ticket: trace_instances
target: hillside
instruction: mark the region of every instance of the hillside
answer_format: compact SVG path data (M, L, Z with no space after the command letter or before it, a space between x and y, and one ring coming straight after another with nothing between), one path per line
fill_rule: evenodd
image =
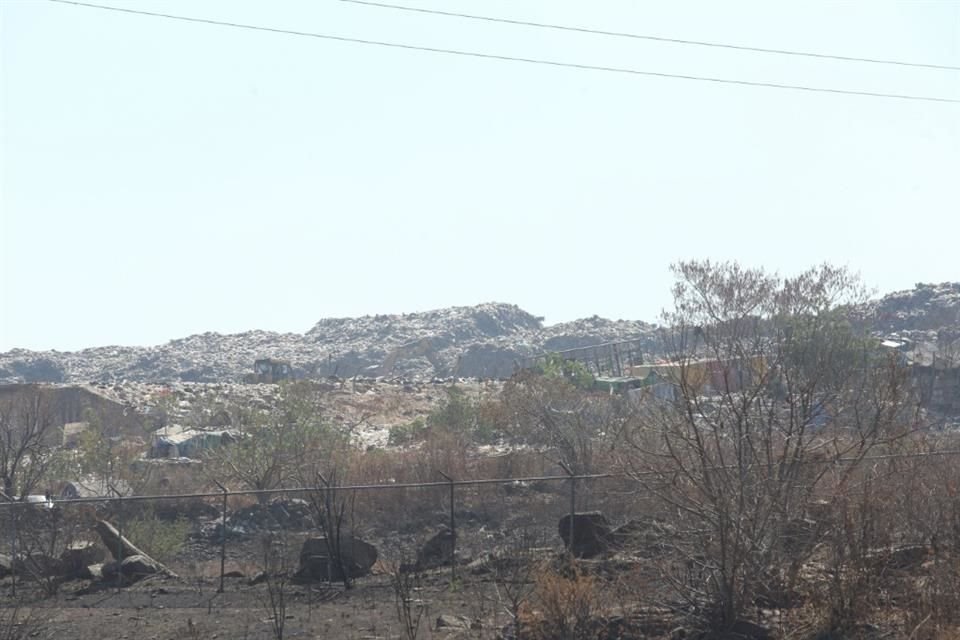
M611 321L597 317L545 327L542 320L514 305L490 303L469 307L455 307L418 313L323 319L303 334L252 331L236 334L202 333L151 347L97 347L74 352L14 350L0 354L0 383L32 382L149 381L227 382L243 380L257 358L276 358L290 362L297 376L379 376L416 379L439 377L501 378L511 375L518 360L546 351L586 346L616 340L639 340L651 351L656 348L655 325L634 321Z
M597 316L551 326L516 305L489 303L466 307L454 307L417 313L322 319L304 333L280 333L256 330L230 335L209 332L174 340L162 345L146 347L105 346L73 352L14 350L0 354L0 383L41 382L141 381L240 382L258 358L276 358L290 362L297 377L358 376L423 379L439 377L502 378L510 376L519 361L544 352L580 348L613 341L638 340L647 356L660 352L655 325L640 321L608 320ZM856 310L856 315L880 336L898 335L916 342L936 343L938 339L953 340L960 335L960 283L920 284L911 290L890 293Z

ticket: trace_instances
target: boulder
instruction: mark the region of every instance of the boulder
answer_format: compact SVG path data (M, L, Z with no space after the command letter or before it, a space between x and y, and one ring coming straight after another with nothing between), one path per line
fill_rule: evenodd
M608 551L611 547L610 542L611 529L610 524L601 512L573 513L573 544L570 543L570 514L563 516L558 523L558 531L566 547L571 549L575 556L586 558L596 557Z
M354 578L367 575L377 560L378 554L376 547L353 536L342 535L340 541L341 563L331 561L326 536L307 538L301 547L299 568L296 574L298 578L306 579L340 581L345 577Z
M415 568L421 570L431 569L451 565L455 560L455 532L444 528L425 543L423 547L418 551Z
M12 568L13 564L9 555L0 554L0 578L3 578L7 576L12 572Z
M61 553L60 560L61 568L64 574L71 577L82 577L90 565L94 565L102 562L105 557L105 552L101 546L91 542L78 542L71 545Z
M102 578L102 574L103 564L97 563L98 564L93 564L83 568L77 574L77 578L84 580L98 580Z
M102 566L102 580L107 581L116 580L118 570L122 577L122 583L127 586L152 575L167 573L165 567L148 556L140 555L131 555L118 562L114 561Z
M120 535L116 528L106 521L98 520L94 528L100 536L103 543L114 557L114 562L104 565L103 570L104 580L111 572L115 577L117 569L116 563L120 563L120 570L126 580L128 575L133 578L131 583L147 575L151 575L155 573L162 573L176 578L174 573L135 546L126 538ZM129 568L125 568L126 561L137 557L137 561L131 562Z

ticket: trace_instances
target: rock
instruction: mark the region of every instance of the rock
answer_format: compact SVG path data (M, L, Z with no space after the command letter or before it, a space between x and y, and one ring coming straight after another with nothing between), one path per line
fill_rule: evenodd
M444 614L438 617L435 624L435 628L438 630L443 629L469 629L472 627L472 623L470 619L464 616Z
M236 570L231 570L233 571L228 571L224 573L224 578L242 578L246 577L242 571Z
M75 577L83 577L87 572L88 567L102 562L105 557L105 552L101 546L91 542L78 542L71 545L60 554L60 562L64 575Z
M103 564L98 563L82 568L77 574L77 578L85 580L98 580L102 578Z
M601 512L574 513L573 526L573 541L572 550L574 555L584 558L595 557L608 551L611 547L610 542L611 526ZM562 517L558 524L558 531L566 547L570 548L570 514Z
M448 566L454 562L455 542L455 534L445 527L426 542L418 552L415 566L415 570L424 570L436 568L443 566Z
M326 537L315 537L306 539L301 547L299 568L296 577L304 579L340 581L344 579L344 570L351 579L369 574L378 557L377 549L372 545L352 536L342 534L340 544L341 562L331 562Z
M102 577L104 581L116 580L118 569L122 577L122 583L126 586L153 575L167 573L166 568L149 557L141 555L131 555L118 562L114 561L102 566Z
M0 578L3 578L9 575L12 571L13 564L9 555L0 554Z

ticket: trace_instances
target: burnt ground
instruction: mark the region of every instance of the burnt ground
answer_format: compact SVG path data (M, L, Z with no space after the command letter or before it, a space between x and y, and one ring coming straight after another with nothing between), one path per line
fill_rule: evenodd
M195 580L156 578L118 591L110 586L89 590L87 584L70 584L56 598L40 601L32 612L47 628L38 637L89 639L99 638L173 640L185 638L272 638L272 615L267 585L249 585L247 578L227 578L224 593L216 594L218 580L210 578ZM288 585L285 591L287 602L284 638L400 638L401 629L394 606L394 593L387 575L377 575L360 580L352 590L322 585ZM437 616L444 613L483 619L492 627L498 623L489 614L493 604L477 601L471 588L451 589L448 579L435 575L426 578L419 596L426 604L420 637L448 637L449 633L437 634L430 631ZM461 637L492 637L476 630Z
M446 520L441 492L433 499L402 500L402 492L364 505L367 518L361 537L377 547L379 558L369 575L357 579L351 589L335 584L294 580L302 541L320 533L313 525L279 527L269 523L227 538L225 591L219 594L220 556L219 536L212 534L216 517L197 518L169 557L159 557L178 577L155 576L119 589L111 582L72 579L61 584L55 596L44 596L42 583L19 578L16 601L11 595L11 577L0 579L0 640L45 638L165 640L275 638L272 596L277 597L277 576L283 576L284 638L411 639L397 607L396 567L410 561ZM695 637L689 603L677 597L680 580L691 590L702 589L704 577L670 560L664 551L678 534L667 526L640 530L630 552L619 551L569 565L557 525L569 506L563 490L546 491L527 486L524 490L496 488L472 495L457 512L458 559L455 578L448 566L408 574L406 599L413 614L422 613L415 639L511 638L511 596L519 593L526 602L519 612L530 630L547 620L586 618L590 624L574 637L595 640ZM735 638L907 638L921 620L912 621L909 614L922 603L917 597L952 596L950 576L960 575L960 556L946 555L949 566L930 562L927 551L892 555L874 568L869 588L879 611L863 613L876 626L866 625L863 635L820 635L828 575L815 557L804 569L805 590L794 605L759 604L747 624L759 623L759 634L738 634ZM613 490L580 495L585 506L602 509L614 523L637 522L644 505L634 502L634 512L613 512L623 502ZM33 618L16 629L21 635L5 634L16 602ZM522 635L523 640L545 640L565 636L555 629ZM957 638L937 632L915 635L916 639ZM272 568L270 582L253 580L267 568ZM449 616L454 627L437 625L440 616ZM249 512L248 505L232 510L232 514Z
M28 624L28 637L45 638L171 640L198 638L274 638L272 608L270 604L271 585L251 583L250 577L226 577L224 593L217 593L219 560L192 566L211 575L204 577L154 577L120 589L109 583L84 581L66 582L55 597L45 597L29 582L18 583L20 595L37 624ZM366 640L408 637L396 606L396 592L386 566L378 565L372 575L358 579L349 591L340 585L288 582L283 589L286 606L284 638L338 638ZM423 611L416 638L499 638L510 624L508 596L504 591L504 582L515 577L499 573L482 561L458 567L458 577L453 580L448 567L418 573L410 593L413 612ZM596 595L604 600L604 611L618 621L613 610L628 600L615 594L616 584L597 584ZM665 633L671 628L668 618L647 623L647 631ZM552 550L541 550L537 559L555 563L560 554ZM454 616L453 622L469 628L438 627L440 616ZM10 578L0 584L9 607ZM658 637L632 633L605 637ZM230 561L226 570L237 571L237 562ZM535 579L531 572L520 579Z
M314 526L284 526L261 522L242 533L228 536L225 570L224 592L219 594L220 554L219 534L213 529L219 517L191 519L190 531L172 556L160 558L178 577L156 576L118 589L114 582L75 580L63 582L54 596L43 595L42 584L19 578L16 602L11 596L11 577L0 580L0 637L4 640L2 619L19 600L36 622L24 625L25 637L95 639L273 638L273 608L269 603L277 581L253 583L253 579L272 565L274 576L294 574L303 539L320 534ZM530 596L539 573L564 555L556 523L569 507L562 486L553 491L525 489L522 497L499 488L473 498L458 510L458 561L455 578L449 565L409 574L408 595L412 613L422 612L416 638L498 638L511 621L508 589L518 588ZM382 507L384 516L369 522L362 537L376 546L380 556L370 575L356 579L350 590L339 584L300 582L288 577L282 590L286 605L284 638L408 639L398 609L394 580L399 563L409 562L448 519L439 491L435 502L422 499L407 504L394 495ZM605 578L590 587L595 609L607 615L636 600L620 592L623 586ZM439 616L455 616L451 623L469 628L437 627ZM281 549L282 560L265 561L266 548ZM510 560L519 558L525 559L520 568ZM433 505L417 512L414 507L424 504ZM251 508L231 510L232 515Z

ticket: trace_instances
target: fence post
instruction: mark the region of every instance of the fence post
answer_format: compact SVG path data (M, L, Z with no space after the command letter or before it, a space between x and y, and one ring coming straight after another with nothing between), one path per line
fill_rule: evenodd
M457 546L456 541L457 539L455 513L455 484L453 479L442 471L437 470L438 474L448 481L449 485L450 524L452 549L451 550L451 587L456 582L456 569L457 559L456 554Z
M118 514L118 534L116 560L117 578L115 582L118 594L122 588L122 580L123 544L123 526L124 522L123 497L113 484L109 484L109 489L117 496Z
M576 511L576 476L564 461L560 460L558 464L568 475L570 479L570 509L569 530L568 551L572 557L574 553L575 515Z
M319 517L324 518L323 529L326 539L327 553L328 557L326 562L327 584L332 584L332 565L335 560L334 555L339 549L339 527L329 521L333 514L334 503L331 500L331 493L330 484L321 472L317 471L316 475L318 480L317 487L319 490L321 483L323 487L323 506L324 512L319 514ZM333 529L337 530L336 540L333 540ZM339 558L336 559L339 565Z
M11 567L11 592L13 597L16 598L16 570L17 564L16 551L17 529L17 513L14 501L10 496L1 491L0 494L8 503L7 507L10 511L11 529L10 549Z
M223 493L222 500L221 533L220 566L219 588L217 593L224 593L224 588L225 562L226 554L227 524L227 508L228 490L218 480L213 480Z
M17 566L16 546L17 544L17 522L19 515L17 510L12 501L10 506L12 518L11 539L11 585L12 595L16 598Z

